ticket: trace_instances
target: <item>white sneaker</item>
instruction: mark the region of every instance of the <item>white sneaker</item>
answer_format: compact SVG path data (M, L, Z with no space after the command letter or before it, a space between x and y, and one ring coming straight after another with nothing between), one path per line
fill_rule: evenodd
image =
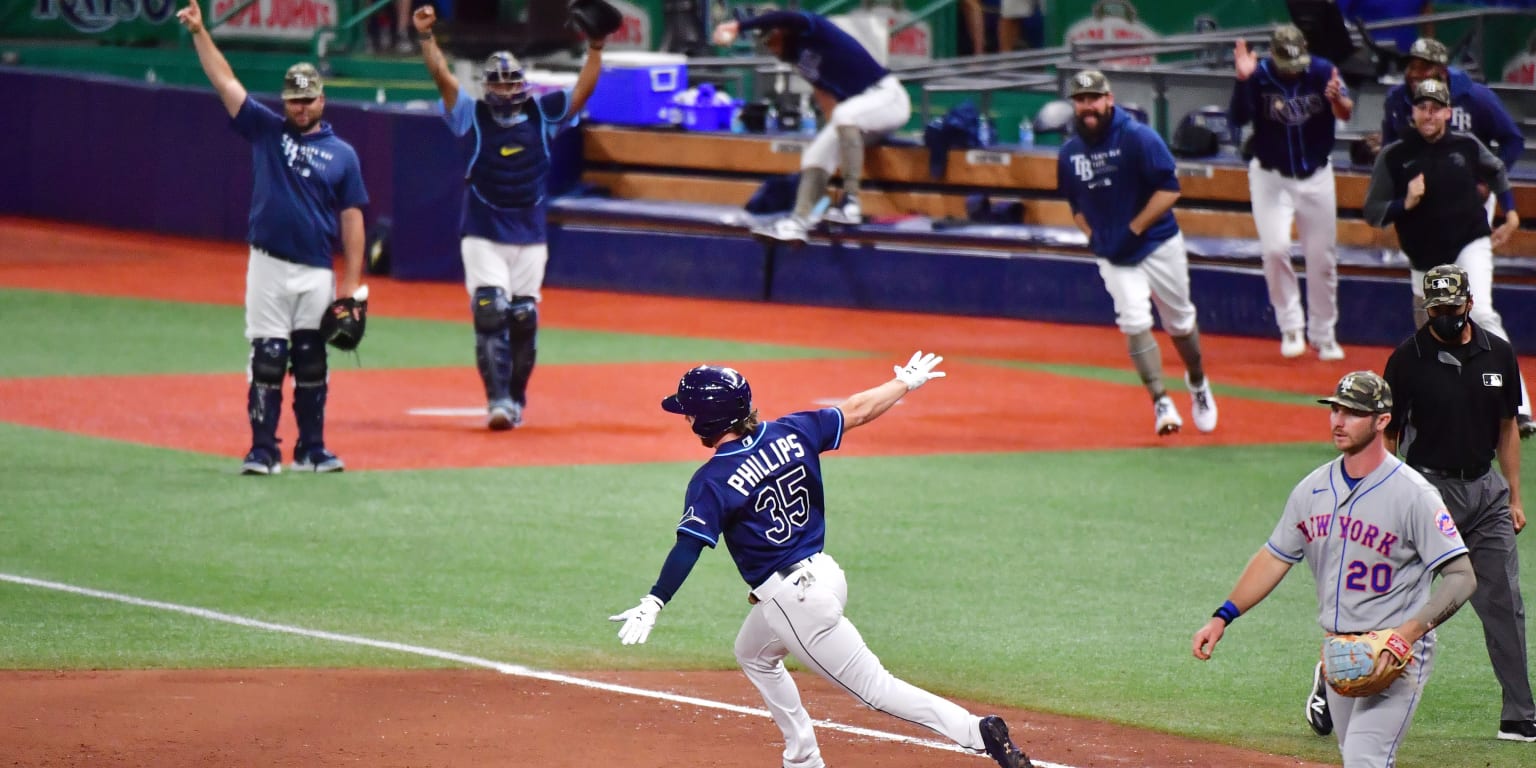
M1339 361L1345 359L1345 353L1341 346L1335 341L1330 341L1318 347L1318 358L1322 361Z
M808 241L807 229L804 223L793 216L789 216L777 220L768 225L751 228L751 234L760 240L799 245L805 245Z
M1165 436L1178 432L1182 426L1183 422L1172 399L1166 394L1154 402L1155 429L1159 436Z
M1283 358L1295 358L1300 356L1306 351L1306 343L1302 330L1283 332L1280 351Z
M1191 395L1191 412L1194 423L1198 430L1203 433L1210 433L1216 429L1218 420L1218 409L1211 390L1209 376L1205 377L1201 385L1197 388L1191 384L1189 374L1185 373L1185 381Z
M860 205L856 199L845 200L843 205L828 208L823 215L823 220L832 224L845 225L857 225L862 223L862 214Z

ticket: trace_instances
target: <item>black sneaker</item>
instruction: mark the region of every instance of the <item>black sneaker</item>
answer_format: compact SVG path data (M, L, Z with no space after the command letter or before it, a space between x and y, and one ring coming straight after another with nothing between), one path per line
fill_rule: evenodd
M1310 728L1319 736L1328 736L1333 730L1333 726L1326 693L1326 683L1323 673L1323 666L1320 661L1315 667L1313 684L1306 701L1305 718Z
M241 466L241 475L272 475L281 473L281 461L276 453L268 449L256 447L251 449L245 457Z
M1033 768L1033 764L1029 759L1010 739L1006 723L998 716L983 717L980 723L980 731L986 752L1003 768Z
M1536 742L1536 721L1527 720L1517 721L1501 720L1497 738L1501 740L1524 742Z

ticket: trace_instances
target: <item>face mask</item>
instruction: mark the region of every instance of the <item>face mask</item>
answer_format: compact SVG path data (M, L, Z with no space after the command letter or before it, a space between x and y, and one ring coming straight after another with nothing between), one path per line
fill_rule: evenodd
M1429 319L1430 327L1438 337L1445 341L1452 342L1459 342L1467 321L1467 316L1464 312L1459 314L1435 316Z

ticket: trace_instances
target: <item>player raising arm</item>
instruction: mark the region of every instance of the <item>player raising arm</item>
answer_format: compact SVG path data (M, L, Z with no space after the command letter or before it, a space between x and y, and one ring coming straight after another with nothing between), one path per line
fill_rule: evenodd
M618 635L625 645L645 642L662 608L682 586L703 549L724 541L750 591L747 600L752 607L735 641L735 658L758 690L784 737L783 766L824 768L811 720L782 661L789 654L871 708L933 729L965 748L988 754L1003 768L1024 768L1032 763L1011 741L1005 722L997 716L977 717L947 700L895 678L882 665L844 613L848 597L846 577L839 564L823 551L826 530L825 503L820 454L839 448L845 432L879 418L908 393L945 374L935 369L943 358L918 352L885 383L851 396L837 407L796 413L761 423L746 378L731 368L701 366L684 373L674 394L661 401L663 410L685 416L696 436L715 453L690 479L674 545L655 584L635 607L609 618L623 623Z

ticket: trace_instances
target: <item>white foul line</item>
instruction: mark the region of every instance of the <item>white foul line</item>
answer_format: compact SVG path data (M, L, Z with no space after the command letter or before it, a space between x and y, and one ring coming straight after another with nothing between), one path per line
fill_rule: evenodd
M766 710L711 700L579 678L437 649L264 621L197 607L159 601L12 574L0 573L0 581L101 599L147 608L168 611L244 627L404 653L493 670L505 674L598 690L766 718L772 717ZM823 720L814 722L816 727L869 738L973 755L971 751L950 743L917 738ZM1066 765L1032 760L1040 768L1073 768Z

